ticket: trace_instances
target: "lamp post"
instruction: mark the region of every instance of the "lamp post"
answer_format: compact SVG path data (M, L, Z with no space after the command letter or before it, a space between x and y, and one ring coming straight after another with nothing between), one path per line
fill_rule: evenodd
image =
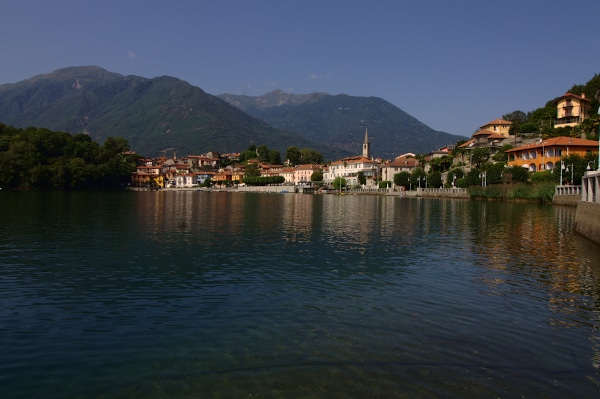
M562 186L563 184L563 169L565 169L565 167L564 163L561 158L560 164L561 162L560 169L560 184L558 185Z
M479 174L479 176L481 179L481 183L482 187L486 187L487 184L486 179L486 172L483 172Z
M586 169L587 171L591 171L593 169L590 166L591 163L594 163L595 165L595 161L590 161L587 163L587 167Z
M567 173L569 173L569 166L570 166L571 176L570 184L573 184L573 168L574 170L573 164L571 164L569 165L567 165L565 171Z

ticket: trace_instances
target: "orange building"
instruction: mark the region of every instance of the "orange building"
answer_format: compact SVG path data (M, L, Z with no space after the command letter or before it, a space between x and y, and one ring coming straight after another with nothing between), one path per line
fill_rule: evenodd
M559 164L562 157L577 154L583 157L589 153L597 152L598 148L598 142L596 141L562 136L540 141L511 149L506 151L509 166L521 166L526 168L531 172L535 172L547 170L551 170Z

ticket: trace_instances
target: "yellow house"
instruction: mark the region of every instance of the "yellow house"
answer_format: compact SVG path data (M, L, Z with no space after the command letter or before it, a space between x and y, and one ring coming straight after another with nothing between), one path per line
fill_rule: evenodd
M160 167L156 166L149 166L141 165L137 167L136 172L132 173L131 178L131 182L132 186L137 187L146 187L151 186L157 188L163 188L165 184L165 176L161 171Z
M498 134L509 138L509 129L513 122L501 119L496 119L480 127L480 131L489 131L492 133Z
M554 128L567 127L573 127L578 125L588 118L591 107L591 101L583 94L579 96L568 92L557 100L557 118L554 124Z
M528 169L531 172L535 172L547 170L551 170L555 167L560 165L561 158L570 155L577 154L583 157L588 153L597 152L598 146L597 141L562 136L544 140L540 140L534 143L507 150L508 160L508 166L521 166Z

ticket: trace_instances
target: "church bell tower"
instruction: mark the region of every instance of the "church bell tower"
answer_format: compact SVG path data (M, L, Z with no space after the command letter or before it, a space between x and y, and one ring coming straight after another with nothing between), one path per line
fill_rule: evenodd
M368 135L368 130L366 127L365 132L365 137L363 145L362 156L370 159L370 145Z

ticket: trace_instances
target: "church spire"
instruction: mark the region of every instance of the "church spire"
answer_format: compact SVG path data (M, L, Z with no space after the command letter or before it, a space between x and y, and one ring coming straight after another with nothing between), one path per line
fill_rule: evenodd
M365 137L363 145L363 149L362 153L363 157L368 158L370 158L370 145L368 135L368 130L366 127L365 132Z

